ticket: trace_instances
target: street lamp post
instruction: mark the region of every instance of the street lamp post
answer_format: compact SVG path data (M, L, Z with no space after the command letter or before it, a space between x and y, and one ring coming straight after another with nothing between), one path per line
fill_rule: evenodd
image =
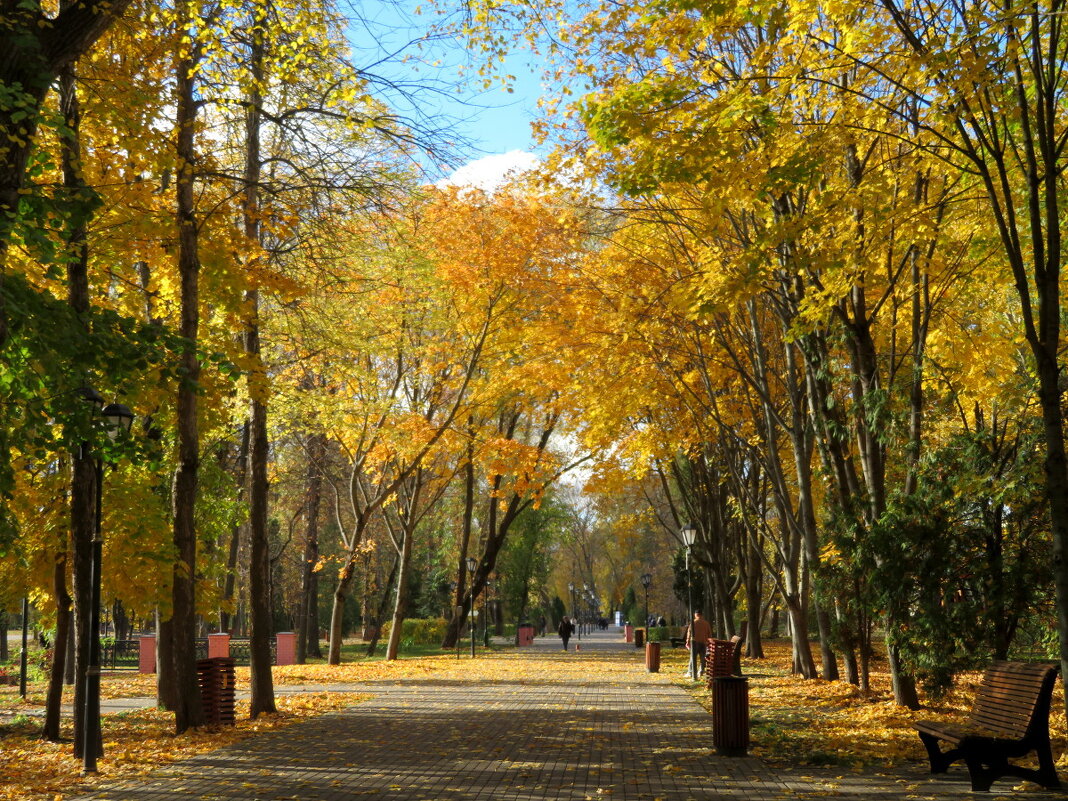
M22 603L21 651L20 656L20 677L19 694L25 700L27 692L28 650L28 631L29 601L27 596L24 596ZM5 630L0 632L0 636L7 636L6 625Z
M575 590L574 583L568 583L570 608L572 618L572 622L576 627L577 631L576 611Z
M483 616L483 642L484 648L489 648L490 643L489 620L489 599L493 586L492 580L487 580L485 587L485 593L483 599L482 618Z
M589 598L591 590L588 584L583 584L582 591L582 597L585 605L588 607L589 603ZM585 615L584 625L588 625L589 614ZM581 641L581 633L584 626L579 626L579 638Z
M95 460L96 484L94 534L91 553L91 595L89 611L89 656L86 669L85 713L83 747L83 773L97 773L97 758L102 755L102 742L100 726L100 684L101 662L100 623L99 612L101 600L102 540L102 491L104 458L98 453ZM83 397L104 419L109 437L114 440L121 430L128 433L135 415L125 405L113 403L103 407L103 399L93 389L87 388L83 392Z
M471 657L474 658L476 654L475 647L475 629L477 616L474 607L474 575L478 565L478 560L473 557L467 557L467 566L469 573L469 604L471 620L470 624L471 632Z
M646 625L648 626L650 621L648 601L648 595L652 580L652 576L651 573L643 573L640 578L641 583L644 589L644 598L645 602L644 607L644 612Z
M686 564L689 622L690 630L689 673L690 678L696 679L697 675L696 662L696 651L693 627L694 619L690 560L692 547L696 539L696 531L690 524L681 530L681 536L686 549Z

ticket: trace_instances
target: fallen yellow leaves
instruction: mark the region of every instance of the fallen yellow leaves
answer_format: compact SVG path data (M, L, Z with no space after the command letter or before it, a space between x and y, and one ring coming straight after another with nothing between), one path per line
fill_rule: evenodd
M351 706L366 697L349 693L319 693L299 696L280 696L277 701L279 715L263 716L253 723L247 720L248 702L237 704L238 725L217 730L192 731L180 737L173 735L173 714L153 708L103 717L104 757L99 763L99 774L94 777L81 777L79 762L73 759L71 742L49 743L39 740L40 720L23 718L5 728L3 735L4 760L0 760L0 800L5 801L61 801L67 794L85 792L101 782L141 775L170 762L203 753L246 738L258 732L279 729L302 719ZM105 697L113 697L105 680ZM73 732L68 729L63 734L69 739Z
M518 693L541 692L540 688L562 682L584 684L592 674L610 681L634 681L635 664L632 659L607 660L570 654L559 659L530 660L504 652L457 659L454 655L413 659L348 663L341 665L292 665L272 669L280 714L248 721L248 702L237 702L237 725L217 731L193 731L179 737L173 736L173 715L159 709L146 709L105 716L102 723L106 756L100 761L98 777L81 778L79 762L73 758L71 742L55 744L39 740L40 720L44 705L44 684L32 686L25 704L18 697L14 688L0 688L0 709L15 721L0 728L4 758L0 763L0 801L59 801L71 794L87 792L99 783L141 775L170 762L203 753L303 719L350 706L367 696L338 692L284 693L286 688L402 681L433 676L436 680L489 682L514 687ZM102 678L103 698L155 697L155 676L133 674L109 674ZM237 668L237 690L239 694L249 687L249 668ZM63 733L69 739L73 735L69 726Z
M790 673L791 655L789 643L764 643L766 660L743 660L743 672L750 674L751 753L777 765L837 765L858 770L892 766L906 761L925 762L925 753L911 722L923 718L963 722L974 698L982 672L963 674L954 689L939 701L925 700L926 708L913 712L893 703L889 674L883 661L875 661L871 676L872 689L867 697L852 685L841 681L805 680ZM1063 750L1068 739L1065 721L1062 684L1057 683L1049 722L1055 754ZM704 707L711 708L710 694L703 687L692 691ZM673 668L669 653L668 670ZM681 667L682 657L674 657ZM682 685L694 688L688 680Z

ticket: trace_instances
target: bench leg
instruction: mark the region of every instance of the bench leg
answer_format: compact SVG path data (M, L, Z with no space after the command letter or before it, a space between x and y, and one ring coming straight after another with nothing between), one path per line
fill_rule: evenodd
M984 792L989 790L994 780L999 777L1005 775L1005 770L998 770L1007 766L1007 761L1002 765L993 765L989 768L985 767L982 760L975 754L966 754L964 758L967 765L971 781L971 790Z
M1036 752L1039 764L1039 768L1037 772L1034 780L1046 789L1060 789L1060 783L1056 771L1049 741L1036 745Z
M958 750L953 750L943 753L938 744L938 738L930 734L923 732L919 732L919 736L927 751L931 767L931 773L945 773L950 765L958 754Z

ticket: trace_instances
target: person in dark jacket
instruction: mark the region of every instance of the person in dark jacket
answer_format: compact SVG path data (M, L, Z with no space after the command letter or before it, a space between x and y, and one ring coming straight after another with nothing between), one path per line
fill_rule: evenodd
M571 636L574 632L574 626L566 615L564 616L558 628L558 633L563 643L563 647L565 651L568 650L568 643Z

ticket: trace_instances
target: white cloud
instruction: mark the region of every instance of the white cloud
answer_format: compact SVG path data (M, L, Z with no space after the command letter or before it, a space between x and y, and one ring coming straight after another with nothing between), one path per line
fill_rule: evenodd
M493 192L507 181L536 168L539 164L539 160L534 154L519 150L514 150L506 153L490 155L476 160L459 168L439 184L443 185L466 186L478 188L488 192Z

